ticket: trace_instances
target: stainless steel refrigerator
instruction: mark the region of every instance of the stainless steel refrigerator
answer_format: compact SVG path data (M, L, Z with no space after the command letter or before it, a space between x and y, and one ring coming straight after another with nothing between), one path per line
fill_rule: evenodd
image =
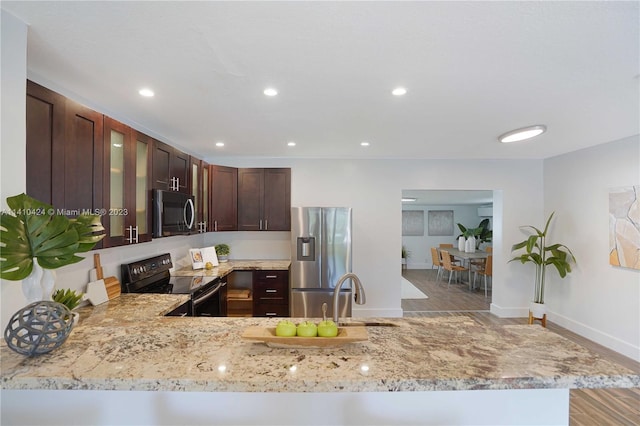
M351 272L352 263L351 250L351 231L352 213L351 208L337 207L292 207L291 212L291 255L292 259L290 274L290 317L322 318L322 303L328 303L327 316L329 319L333 314L333 299L336 282L346 273ZM347 280L342 286L339 299L339 317L351 316L351 280Z

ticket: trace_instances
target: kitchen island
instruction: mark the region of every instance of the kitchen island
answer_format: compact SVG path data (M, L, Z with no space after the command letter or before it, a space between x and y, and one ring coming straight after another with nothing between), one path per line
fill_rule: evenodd
M80 308L81 319L64 345L49 354L31 358L14 353L4 343L0 349L2 372L2 424L68 424L71 418L82 424L497 424L566 424L568 420L568 393L570 388L640 387L640 375L604 359L589 350L539 326L518 325L486 327L466 317L370 319L354 319L383 325L367 327L369 340L326 349L276 348L243 339L242 332L251 326L274 327L278 318L179 318L162 316L186 300L186 296L147 294L123 294L118 298L97 306Z

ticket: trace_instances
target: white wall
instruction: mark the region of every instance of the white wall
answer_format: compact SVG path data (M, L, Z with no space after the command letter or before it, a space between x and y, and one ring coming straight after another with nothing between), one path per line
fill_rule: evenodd
M550 242L564 243L575 253L578 263L574 271L562 281L554 270L547 279L546 303L548 307L550 320L595 341L640 361L640 271L611 266L609 262L609 240L608 197L610 188L636 185L640 184L640 137L636 136L623 140L609 143L548 159L544 163L544 192L545 214L555 213Z
M1 20L1 113L0 150L0 192L1 206L3 210L7 209L6 198L26 191L26 175L24 171L26 166L26 120L25 116L26 104L26 74L27 60L26 56L27 36L27 27L24 23L0 8ZM5 326L4 318L10 315L25 304L19 283L0 279L2 326L3 331Z

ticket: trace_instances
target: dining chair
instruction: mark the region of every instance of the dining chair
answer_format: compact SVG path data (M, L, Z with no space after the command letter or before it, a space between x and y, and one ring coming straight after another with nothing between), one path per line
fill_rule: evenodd
M440 256L436 247L431 247L432 266L432 270L435 267L439 268L438 269L436 280L436 282L438 282L440 278L440 276L442 272L442 262L440 258Z
M440 243L439 246L439 248L454 248L454 246L453 244L445 243ZM456 259L455 258L453 255L450 255L451 262L454 264L460 264L460 260Z
M440 250L442 257L443 269L449 271L449 277L448 284L447 288L449 288L451 281L452 276L455 272L457 280L458 278L457 272L465 272L469 269L462 266L452 264L450 255L448 251L444 250Z
M474 271L474 275L473 282L475 288L475 283L477 274L483 275L484 277L484 285L485 297L487 297L487 277L492 277L492 255L489 255L486 259L485 263L483 268L478 270Z

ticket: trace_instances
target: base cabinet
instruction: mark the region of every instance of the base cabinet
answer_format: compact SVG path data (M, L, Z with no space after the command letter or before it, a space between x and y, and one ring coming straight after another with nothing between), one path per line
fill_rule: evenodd
M254 271L253 288L253 299L254 305L253 310L254 316L261 317L289 317L289 275L288 271L272 271L260 270Z

